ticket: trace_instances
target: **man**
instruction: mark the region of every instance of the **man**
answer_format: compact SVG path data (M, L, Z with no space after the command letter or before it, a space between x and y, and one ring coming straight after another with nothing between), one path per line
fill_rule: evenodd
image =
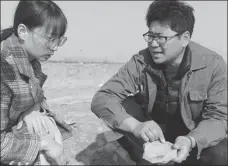
M129 153L135 162L140 162L142 151L142 144L149 141L169 141L174 143L173 148L177 149L178 153L176 158L171 161L176 163L205 164L227 164L227 66L223 58L216 53L192 41L191 38L193 32L195 19L193 13L193 8L185 3L178 1L153 1L149 7L146 18L147 24L149 31L143 35L148 44L147 48L140 51L129 60L111 79L107 81L95 95L92 101L91 109L99 118L103 119L112 130L114 135L118 141Z

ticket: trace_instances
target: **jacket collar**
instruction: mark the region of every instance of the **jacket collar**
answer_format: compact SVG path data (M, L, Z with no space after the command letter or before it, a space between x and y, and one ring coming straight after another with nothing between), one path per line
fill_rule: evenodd
M190 70L195 71L193 70L198 70L206 67L207 66L206 63L206 57L204 52L205 48L195 42L191 41L189 44L189 50L190 50L192 55L191 66Z
M177 75L175 77L176 79L180 79L190 70L192 59L192 53L189 48L189 46L187 46L185 52L181 63L180 64L179 68L177 72Z
M40 63L39 61L35 59L33 63L31 63L29 62L27 54L19 42L18 39L15 34L12 34L8 39L7 37L6 44L7 46L11 52L13 56L13 58L18 68L20 73L30 78L34 75L33 68L32 64L39 63ZM38 62L35 62L36 61Z
M139 52L138 57L137 55L137 60L143 64L144 65L144 69L143 72L146 72L150 74L150 75L154 75L160 78L164 81L165 81L164 75L162 71L162 70L164 67L163 65L159 65L153 62L150 52L148 48L145 49Z

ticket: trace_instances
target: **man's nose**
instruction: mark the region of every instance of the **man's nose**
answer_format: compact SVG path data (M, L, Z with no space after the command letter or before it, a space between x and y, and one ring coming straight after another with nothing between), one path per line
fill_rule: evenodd
M159 46L158 42L154 39L152 41L148 43L149 46L154 47L159 47Z

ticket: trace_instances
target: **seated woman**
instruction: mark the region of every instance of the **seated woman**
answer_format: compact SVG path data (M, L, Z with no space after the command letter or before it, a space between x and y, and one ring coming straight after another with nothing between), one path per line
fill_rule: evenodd
M1 164L18 165L51 164L66 165L66 157L63 152L62 140L70 137L73 133L73 129L69 126L54 113L50 111L45 99L42 88L47 76L42 73L40 61L45 61L49 59L59 47L63 45L67 39L64 35L67 27L67 20L61 9L53 1L48 0L44 1L20 1L15 11L13 28L4 29L1 33Z

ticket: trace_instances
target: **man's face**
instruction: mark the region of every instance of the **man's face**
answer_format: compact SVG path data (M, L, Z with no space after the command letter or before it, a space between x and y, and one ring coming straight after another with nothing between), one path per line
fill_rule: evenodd
M151 22L149 29L149 34L156 37L157 36L164 36L168 37L166 42L160 43L155 40L150 41L152 42L148 42L148 47L150 51L153 61L158 64L168 63L172 63L174 60L178 58L181 53L183 53L184 49L183 45L187 42L181 37L181 33L179 36L173 36L178 34L177 33L177 32L171 30L169 26L161 23L157 21L153 21L155 22Z

